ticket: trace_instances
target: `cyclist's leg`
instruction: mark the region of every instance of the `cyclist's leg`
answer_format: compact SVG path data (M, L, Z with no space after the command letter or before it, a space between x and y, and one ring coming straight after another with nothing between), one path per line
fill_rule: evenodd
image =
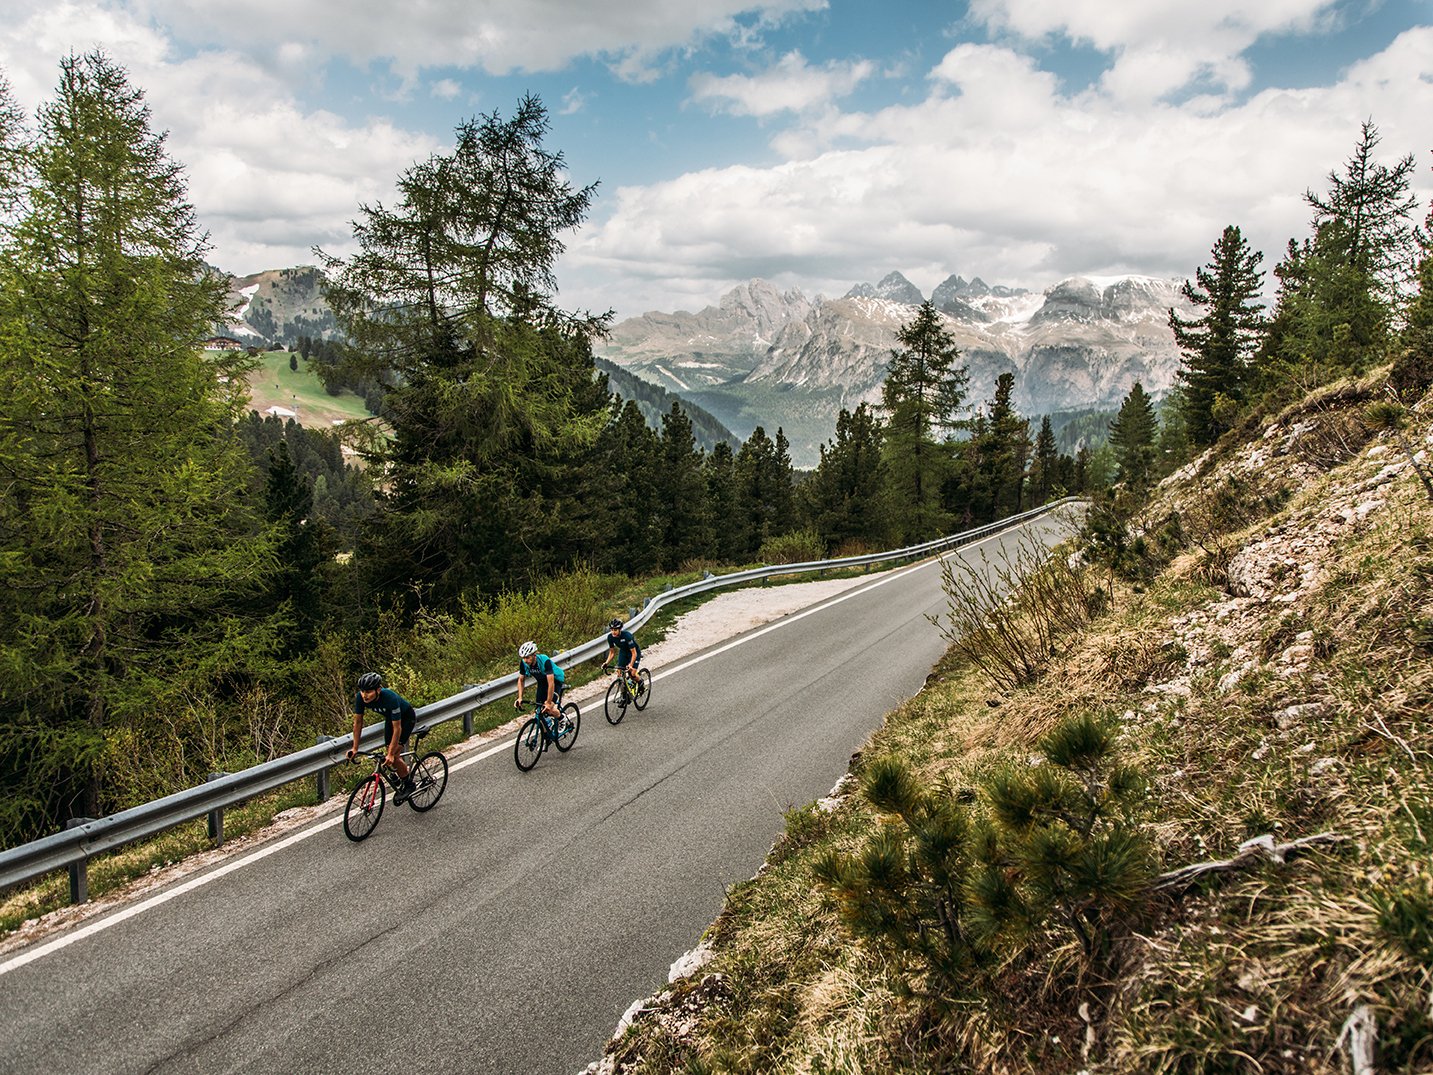
M399 729L399 744L400 750L395 760L394 768L400 780L407 780L410 774L408 766L402 755L402 749L407 746L415 724L415 719L404 716L397 722ZM390 719L385 721L385 749L392 741L392 735L395 722Z

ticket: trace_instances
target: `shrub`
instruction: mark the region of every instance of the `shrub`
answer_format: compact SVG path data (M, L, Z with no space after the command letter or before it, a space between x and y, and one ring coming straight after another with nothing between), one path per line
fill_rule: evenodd
M1098 596L1101 592L1087 569L1064 557L1052 556L1040 547L1023 543L1012 556L993 564L982 555L979 565L954 556L942 561L942 585L947 597L947 614L938 627L954 651L986 673L999 689L1009 690L1038 676L1056 650L1056 639L1083 629L1103 605Z
M758 553L758 560L766 564L779 565L817 561L825 558L825 543L816 531L808 529L772 537L763 542Z
M872 759L862 779L862 796L886 818L855 852L828 851L815 865L816 880L829 892L845 927L900 969L904 989L946 1010L983 988L982 1004L998 996L992 978L1045 940L1067 931L1078 939L1087 964L1108 980L1116 944L1140 918L1154 874L1152 844L1138 816L1145 786L1137 771L1117 759L1113 722L1086 713L1065 720L1042 740L1039 764L1013 763L990 772L972 792L960 793L943 780L925 784L898 757Z

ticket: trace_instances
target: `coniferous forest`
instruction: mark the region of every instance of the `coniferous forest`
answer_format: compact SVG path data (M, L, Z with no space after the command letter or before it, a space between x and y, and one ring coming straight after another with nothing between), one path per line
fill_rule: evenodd
M760 562L788 562L895 547L1004 517L1068 494L1090 494L1111 560L1139 557L1121 525L1151 486L1243 421L1317 385L1396 357L1394 380L1413 391L1433 376L1429 240L1410 191L1413 157L1380 165L1372 122L1323 192L1307 192L1311 234L1291 241L1276 267L1277 299L1264 309L1262 258L1230 224L1184 290L1201 316L1169 321L1186 360L1175 391L1158 401L1136 383L1108 428L1109 453L1062 449L1049 417L1034 421L1013 406L1014 376L972 385L940 315L927 302L899 332L880 403L842 411L813 471L794 471L779 416L735 444L677 399L658 413L634 386L619 394L592 356L610 314L559 308L555 264L599 194L596 183L572 186L539 98L459 123L450 149L403 171L392 203L357 207L351 257L321 255L339 331L300 350L329 387L357 387L375 414L356 438L362 460L349 461L335 434L260 417L247 406L248 355L199 349L224 316L224 286L205 270L206 238L139 88L102 53L65 59L52 98L30 119L0 81L0 670L0 847L40 837L78 816L97 817L342 732L354 675L372 666L397 671L405 694L420 705L453 692L530 633L564 645L593 636L635 579Z

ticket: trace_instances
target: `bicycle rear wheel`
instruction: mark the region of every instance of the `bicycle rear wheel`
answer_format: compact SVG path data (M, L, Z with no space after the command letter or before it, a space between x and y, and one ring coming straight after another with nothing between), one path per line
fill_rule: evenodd
M344 831L348 838L356 842L365 839L373 830L381 817L386 799L386 790L382 780L375 774L359 784L351 793L345 810Z
M651 673L648 669L643 668L639 671L637 688L633 698L633 702L638 710L644 710L650 698Z
M408 799L408 803L415 811L424 812L435 806L444 793L448 777L448 765L445 757L441 752L431 751L418 760L411 771L415 789Z
M534 767L544 748L545 743L541 725L535 716L525 722L518 734L514 748L515 763L521 771L529 771Z
M557 724L555 745L560 752L567 752L576 741L580 727L580 711L576 703L567 703L561 707L561 713Z
M625 713L627 697L620 677L613 680L606 693L604 701L604 714L608 723L615 726L621 722Z

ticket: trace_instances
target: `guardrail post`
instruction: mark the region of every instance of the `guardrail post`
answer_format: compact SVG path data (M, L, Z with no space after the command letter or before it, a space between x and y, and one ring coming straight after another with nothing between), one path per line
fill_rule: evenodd
M323 803L330 797L330 769L326 767L316 773L316 802ZM316 738L316 746L339 741L338 737L329 736L324 734L319 734Z
M208 812L208 836L215 846L222 846L223 840L224 808L217 808ZM206 782L218 779L229 774L222 772L210 772L206 778Z
M88 902L87 864L89 859L85 858L68 866L70 904ZM71 829L95 820L87 817L75 817L66 821L65 828Z
M468 709L462 715L462 724L463 734L465 738L471 737L473 733L473 709ZM475 688L478 685L469 683L463 685L464 692Z

